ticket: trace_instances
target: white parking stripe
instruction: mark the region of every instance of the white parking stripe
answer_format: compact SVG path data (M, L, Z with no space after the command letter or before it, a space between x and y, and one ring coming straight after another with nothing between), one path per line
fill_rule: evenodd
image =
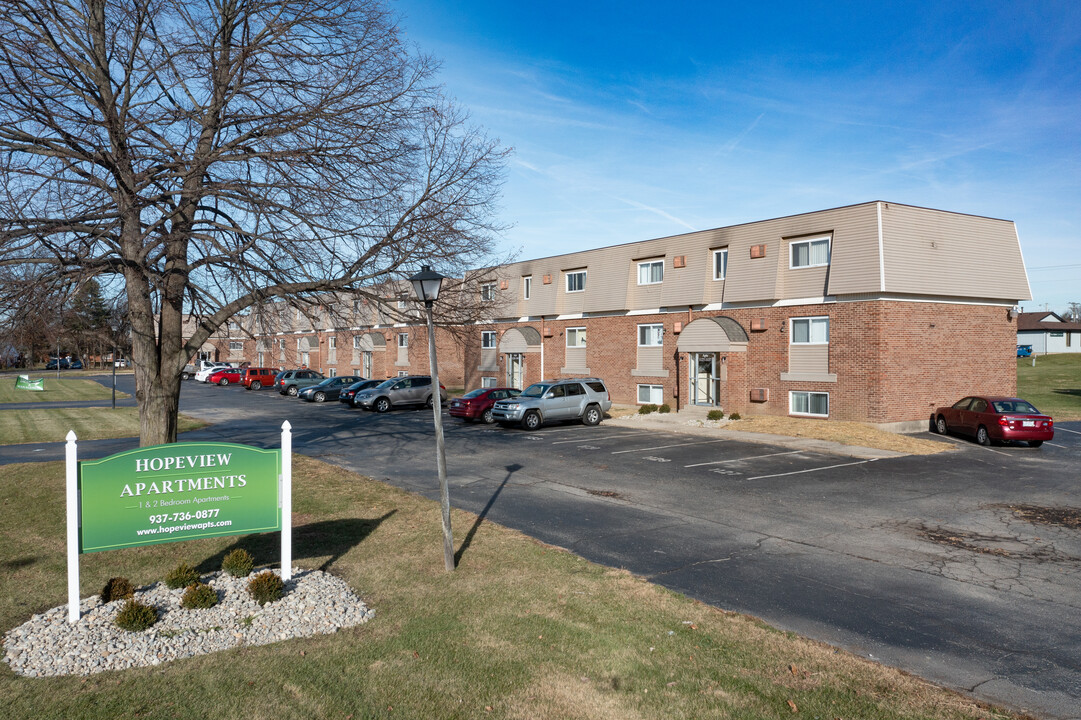
M722 439L718 440L702 441L697 442L673 444L669 445L635 449L619 451L614 451L610 454L621 454L635 452L643 452L674 447L723 442L728 442L728 440Z
M823 470L858 465L873 462L878 459L876 458L849 463L820 467L782 473L747 478L747 480L751 480L771 478L818 471Z
M788 451L748 457L724 460L693 464L684 466L684 468L689 468L702 466L719 464L770 457L797 454L805 451Z
M645 434L656 435L656 432L651 431L647 432L625 433L607 436L597 437L589 436L585 438L579 438L574 440L562 441L556 441L552 443L553 445L560 444L588 442L601 441L611 439L619 439L619 438L636 436Z
M1057 431L1062 431L1069 432L1075 434L1081 435L1081 432L1069 429L1059 426L1053 428Z
M1061 448L1064 449L1071 449L1067 446L1059 445L1055 443L1049 442L1045 442L1045 444L1055 447Z

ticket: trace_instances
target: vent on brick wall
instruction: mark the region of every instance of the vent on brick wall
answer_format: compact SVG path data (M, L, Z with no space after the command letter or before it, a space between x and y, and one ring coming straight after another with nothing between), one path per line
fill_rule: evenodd
M675 321L673 327L673 333L677 334L681 333L683 324L681 321Z
M544 337L553 337L553 331L551 327L547 326L546 325L543 329L543 333Z
M766 244L761 244L759 245L755 245L750 247L750 257L753 259L766 257Z
M504 290L508 289L508 281L503 279L500 283L500 290Z
M752 320L751 325L751 330L754 331L759 332L767 330L768 326L767 319L765 318L758 318Z
M768 388L755 388L750 390L750 402L767 402L769 393Z
M673 261L673 268L684 268L686 265L686 257L682 255L674 256Z
M546 284L551 284L552 280L552 276L549 274L547 274L543 276L543 284L548 285Z

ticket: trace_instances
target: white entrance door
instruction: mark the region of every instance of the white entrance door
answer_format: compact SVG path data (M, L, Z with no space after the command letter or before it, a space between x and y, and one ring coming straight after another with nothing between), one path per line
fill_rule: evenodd
M523 390L524 368L524 363L523 354L519 353L507 353L507 386Z
M691 353L690 374L691 404L715 406L719 403L719 379L717 375L717 353Z

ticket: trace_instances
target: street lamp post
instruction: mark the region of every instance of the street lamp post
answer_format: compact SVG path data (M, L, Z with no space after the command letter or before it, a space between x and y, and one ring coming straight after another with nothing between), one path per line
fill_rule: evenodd
M422 266L421 272L409 278L417 298L425 304L428 334L430 369L433 389L432 396L437 452L437 467L441 497L444 560L446 571L453 571L455 567L454 548L451 524L449 494L446 465L445 446L441 415L441 398L434 332L433 313L433 303L438 297L444 277L427 266Z

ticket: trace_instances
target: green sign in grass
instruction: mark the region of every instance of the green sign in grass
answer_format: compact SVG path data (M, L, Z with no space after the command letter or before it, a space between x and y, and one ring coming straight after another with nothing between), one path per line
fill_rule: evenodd
M15 388L18 390L44 391L44 378L35 379L33 380L24 375L20 375L16 380Z
M266 450L237 444L196 442L160 445L124 452L99 460L78 462L80 501L80 552L85 553L198 538L282 530L278 480L281 474L281 450Z

